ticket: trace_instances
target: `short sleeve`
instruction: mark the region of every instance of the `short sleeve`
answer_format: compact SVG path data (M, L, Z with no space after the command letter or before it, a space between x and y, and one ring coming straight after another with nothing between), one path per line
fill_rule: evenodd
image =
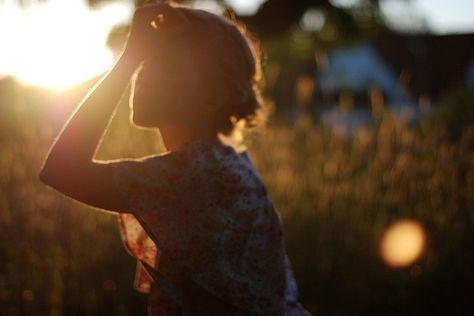
M120 160L111 163L114 181L118 192L126 200L130 213L117 213L121 238L127 251L133 256L158 270L164 271L170 264L161 260L163 251L168 252L167 259L182 248L187 243L184 239L185 231L189 228L186 214L188 210L185 206L181 192L187 189L192 173L195 168L192 164L192 156L188 153L176 151L162 155L150 156L136 160ZM138 260L134 287L140 292L149 293L152 280L139 260Z
M159 260L159 254L157 246L144 229L133 212L141 202L141 189L146 180L139 175L144 171L139 171L145 169L146 161L128 160L123 160L111 163L113 171L114 182L118 191L125 199L129 209L133 213L117 213L117 217L121 239L125 247L129 254L137 258L137 262L134 281L134 288L138 291L144 293L149 293L151 287L152 279L148 274L140 261L143 260L151 266L157 267Z
M128 205L129 211L135 213L147 207L147 203L159 202L160 203L167 203L158 200L167 198L165 193L170 191L170 187L177 182L178 178L182 178L185 161L184 160L185 156L172 153L164 155L148 156L148 157L136 160L121 160L111 163L113 171L114 182L118 191L125 199Z
M173 152L161 155L148 156L144 158L135 160L121 160L111 163L113 174L114 182L119 193L127 202L129 211L135 215L154 209L155 214L158 212L156 208L160 206L170 206L177 201L175 194L179 188L183 188L186 184L190 163L188 155L183 152Z

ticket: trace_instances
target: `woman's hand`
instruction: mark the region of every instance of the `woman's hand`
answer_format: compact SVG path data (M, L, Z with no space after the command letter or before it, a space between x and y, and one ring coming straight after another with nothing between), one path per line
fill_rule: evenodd
M154 55L161 47L167 43L169 39L181 36L188 30L191 24L183 12L179 9L173 7L166 3L149 1L135 10L130 31L122 57L126 58L128 61L138 66L143 60Z

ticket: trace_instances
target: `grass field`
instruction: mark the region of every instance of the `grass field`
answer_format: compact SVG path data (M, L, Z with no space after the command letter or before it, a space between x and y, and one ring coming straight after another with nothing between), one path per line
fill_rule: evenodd
M293 264L300 292L300 302L316 315L473 315L474 273L474 128L466 125L458 140L449 140L447 131L440 123L425 121L410 127L386 112L372 130L362 131L352 138L340 137L323 128L306 123L304 119L292 126L271 119L266 129L248 136L249 152L282 219L288 253ZM135 261L123 248L114 216L93 209L60 195L38 181L38 171L49 147L68 116L87 90L87 86L67 94L51 93L38 89L21 87L10 81L2 81L0 89L0 315L146 315L146 297L132 289ZM393 268L386 265L379 255L378 247L381 236L389 224L401 217L412 217L425 228L427 242L421 257L406 268ZM125 96L104 139L97 158L137 157L164 150L154 133L131 128L128 124L127 100Z

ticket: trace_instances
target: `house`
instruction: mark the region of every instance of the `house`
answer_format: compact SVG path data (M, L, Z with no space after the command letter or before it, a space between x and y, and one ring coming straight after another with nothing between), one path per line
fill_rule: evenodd
M314 121L330 127L336 127L341 131L352 134L360 127L370 127L386 107L390 108L396 115L403 115L410 120L416 120L421 113L415 100L411 99L403 84L378 54L371 43L361 42L348 47L343 47L329 51L317 51L314 55L314 67L309 67L312 71L301 72L295 79L294 88L294 97L286 105L284 113L290 121L296 120L298 116L308 114L312 116Z

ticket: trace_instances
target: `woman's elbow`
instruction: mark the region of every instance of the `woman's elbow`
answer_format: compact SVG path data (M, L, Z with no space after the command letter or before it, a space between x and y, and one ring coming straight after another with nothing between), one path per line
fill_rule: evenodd
M39 173L39 180L44 184L49 185L53 182L52 179L53 179L51 171L48 171L46 168L42 167Z
M91 171L87 168L90 166L83 166L66 164L62 163L45 163L41 169L39 173L39 179L42 183L47 185L59 191L65 191L69 190L75 186L73 185L80 183L87 174L91 174Z
M42 167L39 173L39 180L44 184L54 187L55 185L56 184L60 182L64 175L64 172L61 172L60 168L56 165L50 163L49 164L47 160L44 165ZM64 171L65 169L61 170Z
M46 168L42 168L40 171L39 175L39 179L43 184L48 186L54 189L59 192L66 193L68 189L68 185L67 181L69 180L65 177L64 173L57 170L50 170Z
M54 156L50 154L46 159L43 164L39 173L39 178L42 183L52 186L53 184L58 182L64 179L65 171L71 168L71 163L64 159L59 159Z

